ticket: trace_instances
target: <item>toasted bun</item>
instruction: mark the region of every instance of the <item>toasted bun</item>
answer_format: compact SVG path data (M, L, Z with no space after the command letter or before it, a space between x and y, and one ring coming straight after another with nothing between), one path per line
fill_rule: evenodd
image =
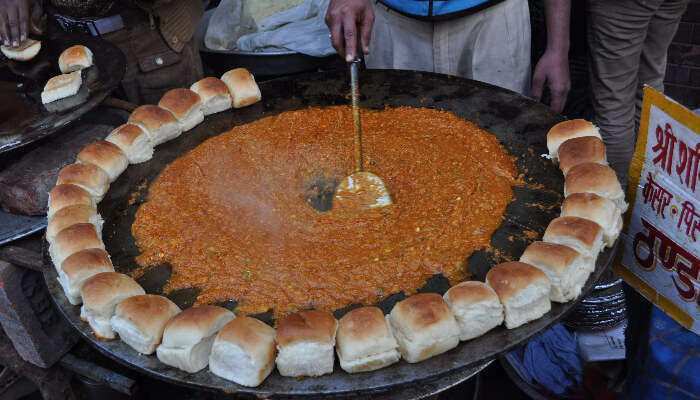
M502 324L504 319L503 307L496 293L490 287L483 283L478 281L467 281L458 284L450 288L443 297L454 315L460 328L460 340L469 340L482 335L492 329Z
M48 208L48 217L50 218L58 211L66 207L74 205L85 205L94 208L96 205L96 200L88 191L79 186L71 184L56 185L49 193Z
M90 248L94 248L105 249L101 239L101 233L96 230L94 225L89 223L78 223L62 230L57 234L54 242L50 244L49 251L54 265L58 270L65 259L78 251Z
M129 297L145 294L144 289L132 278L124 274L113 272L104 272L91 277L84 282L81 288L81 295L84 303L83 307L87 308L97 315L107 319L111 318L118 303Z
M19 47L15 48L8 46L0 46L0 50L7 58L18 61L28 61L32 59L37 55L41 48L41 42L30 38L28 38L20 43Z
M122 150L131 164L135 164L147 161L152 158L154 150L153 145L144 130L137 125L128 123L119 126L112 131L105 139L106 141L114 144Z
M560 217L552 220L548 226L543 236L543 241L553 243L561 244L572 248L586 258L595 260L603 245L602 238L603 232L601 226L594 222L580 217Z
M564 190L565 197L575 193L593 193L611 200L612 200L623 214L627 210L627 205L624 199L625 195L613 169L607 166L594 163L583 163L571 168L566 176Z
M170 112L163 108L153 105L144 105L135 109L130 116L128 122L139 126L145 131L154 146L160 144L164 143L179 136L182 132L181 128L176 118Z
M486 282L496 293L501 301L504 302L512 299L522 290L533 284L544 283L549 287L549 279L545 273L534 266L521 262L514 261L499 264L491 268L486 275Z
M92 143L85 147L77 156L78 162L95 165L105 171L109 177L111 182L117 179L120 174L128 167L129 161L123 151L116 145L107 141L101 140Z
M350 311L341 318L338 323L337 344L336 348L341 366L345 371L350 373L376 370L389 365L399 360L398 345L391 332L386 319L381 310L376 307L362 307Z
M399 345L399 349L402 356L407 362L412 363L421 361L456 347L459 341L459 328L455 319L444 299L440 295L433 293L422 293L410 297L396 304L390 314L389 320L395 337Z
M86 190L98 201L102 199L108 190L110 182L109 177L106 172L99 167L91 164L85 164L78 163L68 165L59 172L56 185L69 184L73 184L81 187Z
M161 340L166 323L180 311L179 307L167 298L162 296L145 294L129 297L118 304L115 310L115 315L111 318L112 329L119 334L121 340L142 354L152 354Z
M76 305L82 303L80 292L81 287L85 280L97 274L104 272L110 272L114 270L108 254L104 250L96 248L90 248L75 253L65 259L61 265L58 280L62 286L66 295L71 304Z
M178 368L187 372L194 373L205 368L208 364L216 333L236 316L228 310L220 307L204 305L204 306L188 308L168 321L164 330L162 343L157 349L158 359L165 364Z
M168 347L188 347L194 345L210 336L214 335L225 325L235 317L232 312L224 308L210 305L189 308L174 317L166 324L163 336L162 345Z
M540 317L551 309L549 297L551 286L550 280L544 272L534 266L520 262L507 262L493 266L486 276L486 283L494 289L504 307L505 324L508 329L512 329L525 323Z
M275 330L262 322L250 317L243 316L234 319L224 326L216 336L209 361L210 371L216 375L241 385L252 387L257 386L269 375L274 367L276 354L275 343Z
M590 136L601 138L598 128L588 121L581 119L575 119L573 120L564 121L553 126L547 134L547 146L551 157L554 161L558 159L558 154L559 146L567 140L579 137Z
M315 310L295 313L281 320L278 327L276 335L277 348L279 353L276 359L277 369L282 376L319 376L333 371L335 338L337 322L331 313Z
M41 94L42 103L45 104L77 94L82 83L82 78L79 71L78 71L67 74L64 74L53 77L47 82Z
M82 45L75 45L68 48L61 53L58 60L59 68L63 74L84 69L93 65L93 55L90 49Z
M577 165L590 162L603 165L607 165L606 148L602 140L593 136L587 136L567 140L560 146L558 151L559 161L559 166L565 176L571 168Z
M620 210L616 207L615 203L608 199L592 193L576 193L567 197L562 204L561 216L568 216L579 217L587 219L597 223L603 228L603 239L608 247L612 246L619 235L622 228L623 223Z
M203 104L203 113L205 116L223 111L232 108L232 99L229 90L224 82L217 78L213 77L207 77L193 84L190 89L199 95Z
M582 257L577 251L569 247L560 244L538 241L532 243L526 248L521 257L520 261L535 266L546 265L548 269L561 274L566 272L575 260Z
M183 88L172 89L165 93L157 105L167 110L176 117L182 131L188 131L200 123L204 120L204 115L202 111L202 102L200 96L195 92L191 90Z
M447 303L457 307L466 306L474 303L483 302L489 302L498 301L498 297L494 290L483 283L478 281L464 281L450 288L443 297L447 302Z
M527 263L536 267L543 271L549 278L551 283L550 300L560 302L566 302L571 300L579 295L582 287L593 268L593 264L586 262L582 256L572 248L559 244L543 242L534 242L529 245L521 256L520 261Z
M114 314L116 306L123 300L131 296L140 295L145 293L142 287L131 278L126 275L113 272L103 272L89 278L82 284L81 291L81 295L83 302L81 309L81 317L87 321L98 339L103 340L112 340L116 337L111 325L111 318Z
M49 243L53 243L58 232L72 225L79 223L89 223L94 225L97 231L101 232L103 220L94 206L83 204L78 204L66 207L56 212L49 218L46 233L46 238Z
M422 293L410 297L396 304L391 312L392 323L395 328L399 328L410 338L418 333L427 331L433 329L445 327L449 329L454 321L452 313L442 297L434 293Z
M225 73L221 78L228 88L232 98L232 104L233 108L241 108L255 103L261 100L261 94L259 88L250 72L244 68L236 68Z
M317 310L312 310L294 313L286 317L279 322L278 328L276 334L276 341L279 347L283 348L288 345L298 341L309 341L330 344L335 344L335 338L337 323L336 319L330 313Z

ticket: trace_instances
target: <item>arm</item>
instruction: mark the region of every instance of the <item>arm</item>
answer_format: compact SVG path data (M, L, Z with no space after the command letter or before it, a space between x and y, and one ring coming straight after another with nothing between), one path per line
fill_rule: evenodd
M0 0L0 37L3 45L16 47L27 38L30 31L35 34L42 34L41 21L43 13L41 5L41 1L23 0Z
M570 80L568 62L569 42L570 0L544 0L546 16L547 36L547 46L543 55L537 63L533 74L532 93L533 97L540 101L545 84L549 87L551 94L551 108L558 112L563 110L571 84Z
M369 0L331 0L328 9L325 19L331 33L331 40L333 47L337 50L341 57L345 57L347 62L352 61L356 56L356 50L358 42L357 34L358 26L360 33L360 43L364 54L369 54L369 46L374 18L374 12Z

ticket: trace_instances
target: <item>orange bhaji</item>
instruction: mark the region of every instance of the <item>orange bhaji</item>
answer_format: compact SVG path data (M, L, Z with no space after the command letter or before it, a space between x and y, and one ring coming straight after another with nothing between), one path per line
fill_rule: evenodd
M131 230L141 251L137 261L144 266L168 262L173 269L166 291L199 286L198 304L234 299L239 300L237 312L256 313L273 309L275 318L310 307L329 311L356 303L372 304L396 292L414 293L434 274L441 273L455 283L468 277L466 260L473 251L488 246L492 234L502 222L506 206L512 199L516 169L514 161L493 135L448 112L408 107L390 108L381 111L363 110L363 143L366 169L379 175L386 184L395 204L370 212L355 214L334 210L319 213L304 198L320 179L339 181L353 171L353 134L350 108L344 106L287 112L246 124L208 140L167 166L150 188L147 201L139 208Z

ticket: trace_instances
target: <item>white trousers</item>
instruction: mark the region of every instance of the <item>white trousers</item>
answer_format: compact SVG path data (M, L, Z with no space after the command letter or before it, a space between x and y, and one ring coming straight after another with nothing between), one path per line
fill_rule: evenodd
M527 0L506 0L488 8L466 16L446 21L434 22L421 21L401 14L379 3L375 4L375 20L369 54L364 57L368 69L396 69L426 71L459 76L485 82L524 94L530 90L530 20Z

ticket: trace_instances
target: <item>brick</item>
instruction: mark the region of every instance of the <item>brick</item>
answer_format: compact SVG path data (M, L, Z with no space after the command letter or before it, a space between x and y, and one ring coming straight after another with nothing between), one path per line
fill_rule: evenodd
M668 64L665 77L665 82L671 83L682 84L686 84L690 83L690 68L673 64Z
M26 269L4 262L0 261L0 323L3 329L12 342L19 355L26 361L43 368L49 367L61 358L78 340L78 335L68 324L66 320L58 313L43 282L43 278L40 272Z
M700 23L696 23L693 27L693 31L691 41L692 44L696 44L696 45L700 44Z
M700 67L700 45L687 45L672 43L669 48L668 57L668 63L686 66L695 66Z
M700 67L700 45L692 45L689 51L682 53L682 60L681 64L686 65Z
M690 45L680 44L676 43L672 43L669 47L668 54L668 63L677 65L681 64L682 56L683 52L691 47Z
M685 86L673 84L667 84L664 91L666 95L677 101L681 104L690 109L700 108L700 88L693 88Z
M693 26L694 24L687 22L681 22L678 27L677 32L672 41L673 43L686 44L692 44L692 40Z
M689 3L685 12L681 19L682 21L687 22L700 22L700 2L693 1Z
M700 68L690 68L689 71L690 76L689 79L689 86L694 87L700 87Z

